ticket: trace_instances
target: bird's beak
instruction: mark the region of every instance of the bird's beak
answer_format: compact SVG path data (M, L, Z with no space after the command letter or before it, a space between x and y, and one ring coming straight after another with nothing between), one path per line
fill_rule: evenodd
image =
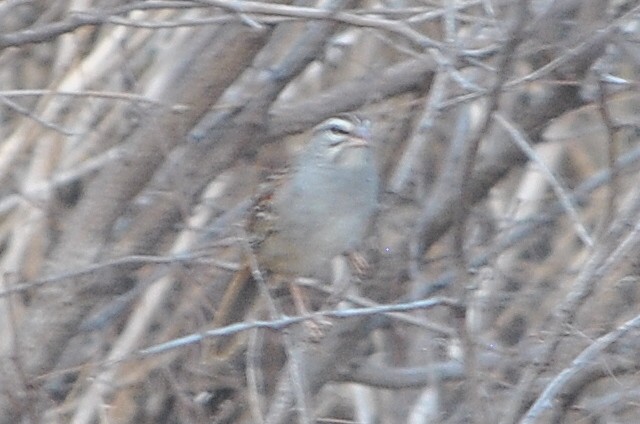
M346 147L353 147L358 148L365 147L369 147L370 144L368 140L364 138L356 137L350 137L348 141L343 145Z
M358 126L353 134L345 144L345 147L369 147L370 143L371 135L370 126L369 123Z

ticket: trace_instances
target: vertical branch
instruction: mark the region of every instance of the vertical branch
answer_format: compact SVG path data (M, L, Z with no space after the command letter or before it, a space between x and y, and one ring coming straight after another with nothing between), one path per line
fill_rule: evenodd
M598 80L598 93L597 104L599 113L606 130L607 140L606 146L607 148L607 162L611 173L611 177L607 192L607 206L602 217L599 234L603 234L606 230L608 223L612 222L617 204L617 200L619 189L618 177L619 171L615 163L618 154L617 150L616 135L618 128L610 113L607 102L607 85L602 76Z
M498 110L503 86L510 74L515 56L515 51L522 40L523 32L528 16L528 0L519 0L511 7L514 14L506 43L501 52L496 67L497 72L494 84L488 94L488 103L483 120L475 137L469 140L463 161L461 170L462 174L460 190L460 202L454 217L454 241L455 259L462 272L466 269L466 261L464 251L464 244L465 224L472 202L470 193L471 181L478 151L481 140L488 134L494 112Z

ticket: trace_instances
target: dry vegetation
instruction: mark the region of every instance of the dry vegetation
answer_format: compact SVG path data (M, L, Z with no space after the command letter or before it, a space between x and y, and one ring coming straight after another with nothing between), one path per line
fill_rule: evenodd
M639 131L640 2L613 0L402 0L244 1L6 0L0 3L0 132L0 254L2 282L0 302L0 423L301 423L324 422L391 423L634 423L640 415L640 257L640 160ZM362 250L370 265L363 275L352 274L348 292L338 296L326 283L301 282L316 301L314 324L292 319L286 290L263 291L255 306L221 321L241 324L212 331L221 301L246 245L239 222L260 181L295 155L309 128L329 116L353 110L373 120L379 169L384 181L379 213Z

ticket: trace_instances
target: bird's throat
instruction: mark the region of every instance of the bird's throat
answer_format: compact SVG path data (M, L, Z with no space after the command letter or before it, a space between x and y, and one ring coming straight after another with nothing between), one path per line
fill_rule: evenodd
M370 153L366 147L348 147L336 153L333 159L334 164L341 167L345 169L352 169L361 168L367 165L369 158Z

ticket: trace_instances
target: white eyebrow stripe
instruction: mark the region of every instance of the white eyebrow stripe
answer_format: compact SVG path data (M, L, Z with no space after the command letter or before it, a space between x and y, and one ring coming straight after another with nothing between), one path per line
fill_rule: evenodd
M326 121L326 127L335 126L349 126L348 124L350 124L349 122L343 119L339 118L333 118ZM344 125L344 124L346 124L348 125Z
M321 127L325 129L329 129L332 127L336 127L344 130L349 133L353 132L355 125L351 122L347 120L339 118L334 118L324 122L326 123Z

